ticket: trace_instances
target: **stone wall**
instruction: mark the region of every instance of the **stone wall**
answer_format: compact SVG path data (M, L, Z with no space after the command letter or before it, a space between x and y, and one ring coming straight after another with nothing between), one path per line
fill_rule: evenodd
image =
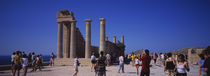
M104 51L106 56L106 54L115 55L117 57L119 57L122 53L124 56L124 52L123 48L118 47L117 44L113 43L109 41L106 41L106 50Z
M188 62L191 64L198 64L200 60L199 54L201 54L201 52L205 49L188 49Z
M95 46L91 46L91 50L90 54L91 56L93 52L97 58L98 56L99 58L99 47Z
M85 40L82 35L79 29L80 28L77 28L76 33L76 56L78 56L80 58L84 58L85 56Z

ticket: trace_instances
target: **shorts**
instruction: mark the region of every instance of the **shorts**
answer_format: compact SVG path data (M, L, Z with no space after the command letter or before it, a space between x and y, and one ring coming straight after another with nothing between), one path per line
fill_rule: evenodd
M136 66L140 66L140 64L135 64Z
M13 62L12 60L11 65L14 65L14 61Z
M14 64L14 70L20 70L22 68L21 64Z
M91 63L94 64L96 63L96 60L91 60Z
M77 71L78 71L78 66L76 65L74 65L74 70Z
M51 57L50 62L54 62L54 58L53 60Z

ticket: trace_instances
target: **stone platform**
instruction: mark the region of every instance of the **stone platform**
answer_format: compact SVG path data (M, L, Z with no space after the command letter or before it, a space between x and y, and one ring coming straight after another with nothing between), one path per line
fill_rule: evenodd
M60 66L73 66L74 64L74 59L72 58L57 58L56 60L55 58L54 64ZM81 64L79 65L86 66L90 66L91 64L91 59L89 58L80 58L78 59Z

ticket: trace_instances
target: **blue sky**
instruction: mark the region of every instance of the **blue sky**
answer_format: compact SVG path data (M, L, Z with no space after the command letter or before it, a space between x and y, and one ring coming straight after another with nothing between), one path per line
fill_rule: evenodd
M79 28L85 38L85 19L92 19L92 25L91 29L92 39L92 45L99 46L100 27L99 18L106 18L106 34L109 38L110 41L112 41L115 34L118 41L123 34L125 37L126 52L134 51L140 49L149 49L153 52L155 51L159 51L163 52L183 48L196 46L201 47L205 47L210 45L210 1L208 0L53 0L0 0L0 37L0 55L8 55L17 50L21 50L27 52L33 52L45 54L49 54L52 52L56 53L57 43L57 35L58 25L56 21L56 13L63 9L67 9L74 12L75 17L77 21L76 26Z

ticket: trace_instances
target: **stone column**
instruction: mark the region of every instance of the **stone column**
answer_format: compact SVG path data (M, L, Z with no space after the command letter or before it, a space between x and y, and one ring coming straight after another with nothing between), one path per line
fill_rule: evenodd
M90 58L91 54L90 56L91 43L91 19L87 19L85 20L86 22L86 37L85 50L85 58Z
M70 46L70 58L75 58L76 56L76 21L75 20L71 22L71 40L70 43L71 41Z
M62 49L63 51L63 23L58 23L58 35L57 48L57 58L62 58L63 56Z
M124 36L122 36L121 39L121 43L124 44Z
M105 18L100 18L100 51L105 51Z
M108 37L106 35L105 40L106 41L108 41Z
M116 36L114 36L113 39L113 43L117 44L116 43Z
M70 31L70 30L69 26L70 28L69 23L65 23L64 26L64 58L68 58L69 57L70 43L70 39L69 41L70 37L70 33L69 35Z

